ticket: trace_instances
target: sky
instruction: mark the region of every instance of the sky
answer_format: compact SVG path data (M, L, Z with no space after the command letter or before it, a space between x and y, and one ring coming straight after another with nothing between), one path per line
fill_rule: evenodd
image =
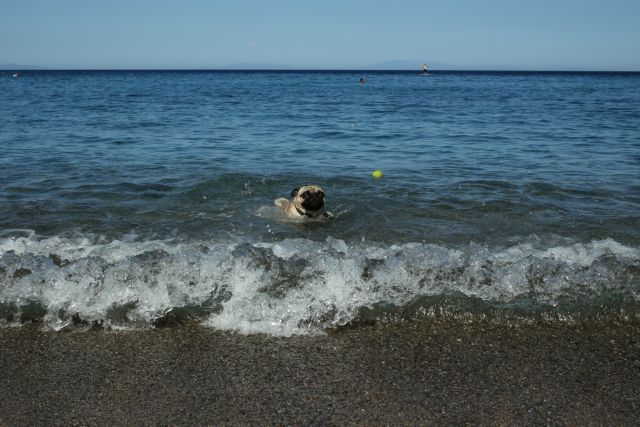
M396 0L392 1L328 0L314 1L294 0L0 0L0 64L12 63L64 69L200 69L254 66L319 69L354 69L393 64L431 63L433 68L453 68L527 70L617 70L640 71L640 0L448 0Z

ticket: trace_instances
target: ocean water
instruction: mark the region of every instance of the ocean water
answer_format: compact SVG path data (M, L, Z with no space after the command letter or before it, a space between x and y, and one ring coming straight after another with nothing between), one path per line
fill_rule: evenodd
M586 318L640 319L640 73L558 73L436 72L426 79L415 72L180 72L143 71L81 72L25 71L16 78L0 72L0 326L9 327L35 320L52 329L91 327L136 328L170 325L191 319L219 329L280 335L321 333L332 328L427 317L433 319L571 322ZM274 198L287 197L294 187L312 183L325 188L331 220L296 221L284 217L272 207ZM371 178L374 168L384 171L383 179Z

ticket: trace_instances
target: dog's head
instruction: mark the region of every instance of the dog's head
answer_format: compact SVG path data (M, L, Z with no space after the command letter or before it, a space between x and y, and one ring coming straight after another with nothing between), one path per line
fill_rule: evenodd
M302 186L295 189L291 192L292 201L299 212L305 215L312 215L320 211L324 207L325 197L325 192L321 187L312 185Z

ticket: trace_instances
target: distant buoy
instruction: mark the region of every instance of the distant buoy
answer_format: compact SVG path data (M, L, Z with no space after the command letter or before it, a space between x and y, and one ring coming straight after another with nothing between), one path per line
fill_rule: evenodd
M373 178L374 178L378 179L383 177L383 174L381 170L374 170L372 173Z

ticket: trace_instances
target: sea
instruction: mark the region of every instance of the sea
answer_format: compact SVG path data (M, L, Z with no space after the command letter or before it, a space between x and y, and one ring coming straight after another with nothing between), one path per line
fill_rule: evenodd
M417 71L41 71L0 72L0 328L35 323L52 330L164 328L190 321L221 330L282 336L323 334L337 330L416 320L521 324L536 322L574 323L594 319L616 322L640 321L640 73L538 72L433 72L426 78ZM307 183L322 186L332 219L299 219L286 217L275 208L272 201Z

